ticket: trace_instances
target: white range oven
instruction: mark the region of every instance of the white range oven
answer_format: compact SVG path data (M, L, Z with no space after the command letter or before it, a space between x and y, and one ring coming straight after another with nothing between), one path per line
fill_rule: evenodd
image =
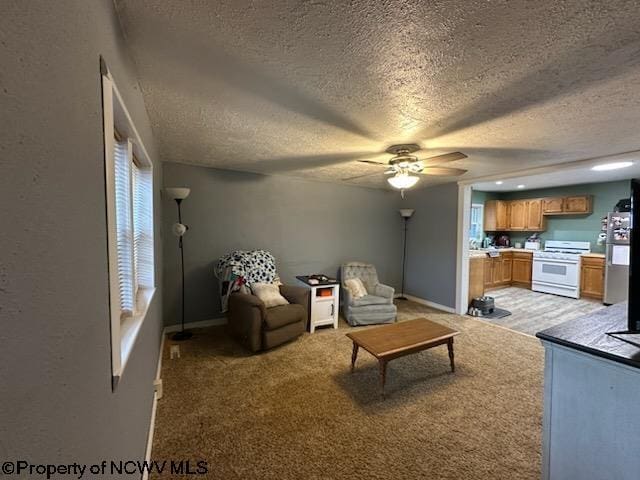
M549 240L545 244L544 251L537 251L533 253L532 290L540 292L555 294L575 298L580 298L580 270L581 254L590 252L590 242L558 241Z

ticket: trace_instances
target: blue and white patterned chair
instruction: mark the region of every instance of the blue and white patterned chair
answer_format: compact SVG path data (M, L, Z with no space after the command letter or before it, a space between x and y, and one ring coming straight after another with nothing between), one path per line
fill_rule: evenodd
M393 304L394 288L383 284L379 282L377 272L373 265L359 262L349 262L341 265L341 277L343 300L342 310L345 318L351 326L378 324L395 322L397 315L397 307ZM346 287L344 282L351 278L360 278L367 291L367 295L359 298L353 298Z

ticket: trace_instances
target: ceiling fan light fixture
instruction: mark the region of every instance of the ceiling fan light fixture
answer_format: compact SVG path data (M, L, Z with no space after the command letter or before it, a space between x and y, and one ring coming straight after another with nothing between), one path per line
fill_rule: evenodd
M397 189L405 189L413 187L419 180L419 176L410 175L404 172L402 172L396 174L396 175L387 179L388 183L393 187Z

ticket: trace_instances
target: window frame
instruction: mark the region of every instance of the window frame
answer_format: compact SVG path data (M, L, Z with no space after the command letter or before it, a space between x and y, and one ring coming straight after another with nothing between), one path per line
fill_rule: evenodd
M138 133L121 96L111 75L107 70L102 73L103 124L104 138L105 193L107 225L109 288L109 305L112 379L112 389L115 390L123 373L142 325L145 319L156 289L154 230L155 232L153 188L153 163ZM131 144L131 162L138 162L138 167L150 170L150 200L151 270L150 287L138 288L135 294L133 315L121 316L118 274L118 257L116 227L115 170L114 152L116 137ZM133 189L129 213L133 216Z
M472 203L470 211L469 230L469 238L481 242L483 237L484 231L484 204L480 203ZM473 219L473 208L480 208L480 225L479 223L480 229L479 228L480 234L479 238L477 237L472 237L471 232L472 234L472 228L474 224Z

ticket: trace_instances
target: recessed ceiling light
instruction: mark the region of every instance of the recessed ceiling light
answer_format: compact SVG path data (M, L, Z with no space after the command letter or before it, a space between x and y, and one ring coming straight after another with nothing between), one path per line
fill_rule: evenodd
M503 181L496 181L495 184L498 185L502 185L503 183Z
M522 189L525 188L525 185L521 184L517 186L518 189Z
M623 162L615 162L597 165L591 168L596 171L605 171L619 169L628 167L634 164L630 161L625 161Z

